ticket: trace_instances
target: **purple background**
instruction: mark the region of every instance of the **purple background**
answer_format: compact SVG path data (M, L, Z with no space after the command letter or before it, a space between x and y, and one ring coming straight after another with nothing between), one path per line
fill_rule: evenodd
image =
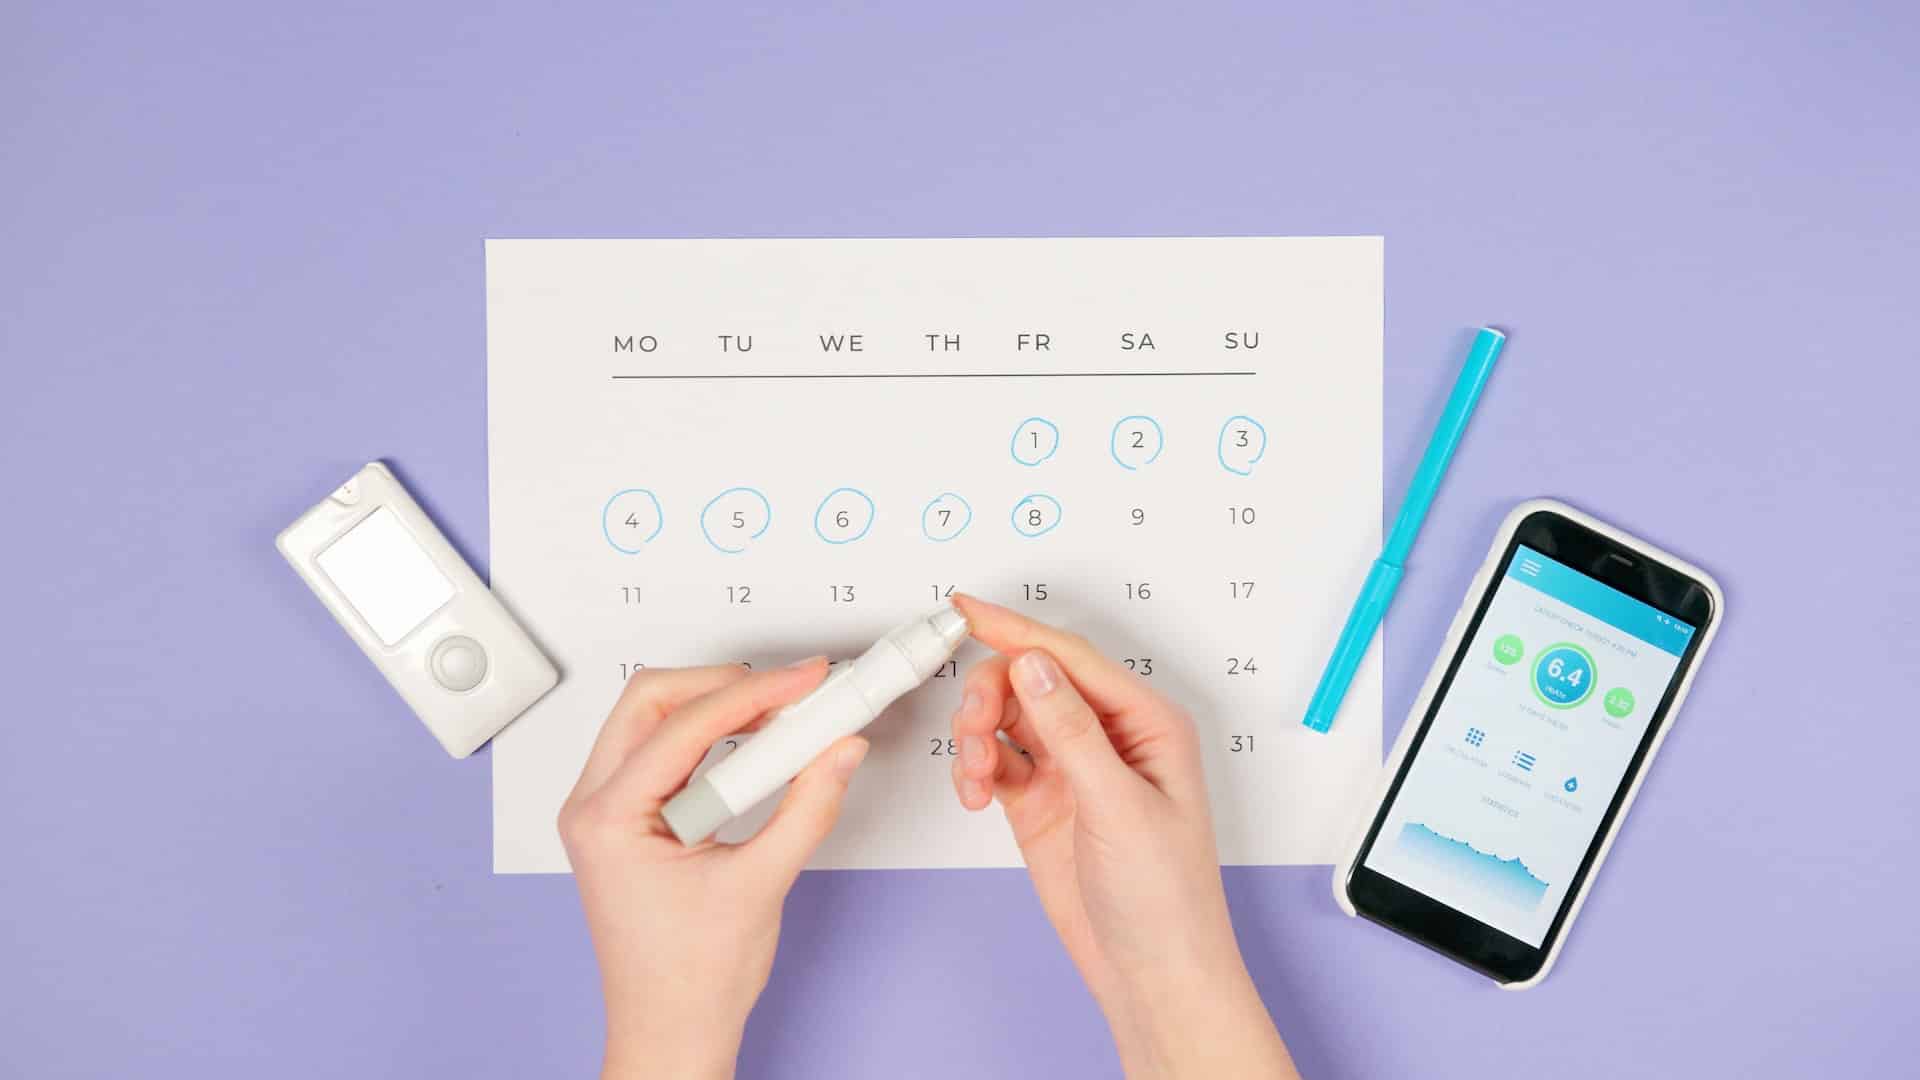
M1738 16L1629 2L1546 16L1519 2L1475 12L1345 3L1336 17L1268 5L855 7L722 11L700 4L477 12L474 5L352 4L330 12L169 4L120 13L46 3L10 7L0 45L0 328L6 691L0 747L0 1073L23 1076L579 1076L594 1069L602 1026L593 963L569 879L491 876L487 762L448 762L278 558L271 535L368 457L388 456L476 563L487 560L482 237L1384 234L1387 238L1387 487L1397 500L1474 322L1503 321L1513 341L1421 541L1389 627L1388 733L1395 731L1496 521L1520 497L1557 493L1714 569L1729 588L1731 619L1552 980L1515 996L1335 911L1323 869L1233 870L1226 875L1247 957L1282 1031L1310 1076L1858 1075L1900 1067L1917 1001L1915 720L1920 320L1916 260L1920 18L1910 4L1758 5ZM742 1073L786 1077L1109 1075L1109 1039L1017 872L806 874L793 896L776 974L749 1030Z

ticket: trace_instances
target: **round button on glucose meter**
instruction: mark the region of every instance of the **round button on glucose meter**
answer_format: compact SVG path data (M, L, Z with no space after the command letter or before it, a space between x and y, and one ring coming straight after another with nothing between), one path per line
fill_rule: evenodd
M465 636L452 636L435 645L430 657L430 669L437 682L450 691L461 692L471 690L483 680L488 668L486 653L479 643Z

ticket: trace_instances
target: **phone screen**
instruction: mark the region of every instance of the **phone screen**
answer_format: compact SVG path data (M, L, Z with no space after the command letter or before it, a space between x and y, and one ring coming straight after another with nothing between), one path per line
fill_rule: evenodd
M1361 865L1536 949L1543 944L1698 628L1521 543L1517 544L1446 692Z

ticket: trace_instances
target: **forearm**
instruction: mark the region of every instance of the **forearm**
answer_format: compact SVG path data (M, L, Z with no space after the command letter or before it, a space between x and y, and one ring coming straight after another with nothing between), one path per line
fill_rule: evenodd
M1124 1071L1129 1080L1180 1080L1223 1077L1297 1078L1297 1073L1269 1015L1244 967L1231 963L1189 979L1138 989L1107 1011Z
M744 1023L686 1018L674 1020L654 1011L650 1022L625 1022L611 1015L601 1080L641 1080L645 1078L671 1077L692 1080L731 1080L744 1034Z
M632 1045L609 1041L601 1075L603 1080L643 1080L647 1078L670 1077L692 1080L733 1080L739 1040L699 1040L682 1038L675 1041L663 1041L650 1045Z

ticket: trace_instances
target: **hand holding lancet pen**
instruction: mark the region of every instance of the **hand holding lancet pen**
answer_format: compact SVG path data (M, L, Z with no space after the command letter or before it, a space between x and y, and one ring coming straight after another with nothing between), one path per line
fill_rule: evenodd
M775 713L764 727L719 764L693 780L666 803L661 812L672 832L687 846L699 843L728 821L743 814L792 779L834 741L864 729L888 706L933 676L951 658L970 633L965 617L948 605L889 632L860 657L836 669L807 696Z

